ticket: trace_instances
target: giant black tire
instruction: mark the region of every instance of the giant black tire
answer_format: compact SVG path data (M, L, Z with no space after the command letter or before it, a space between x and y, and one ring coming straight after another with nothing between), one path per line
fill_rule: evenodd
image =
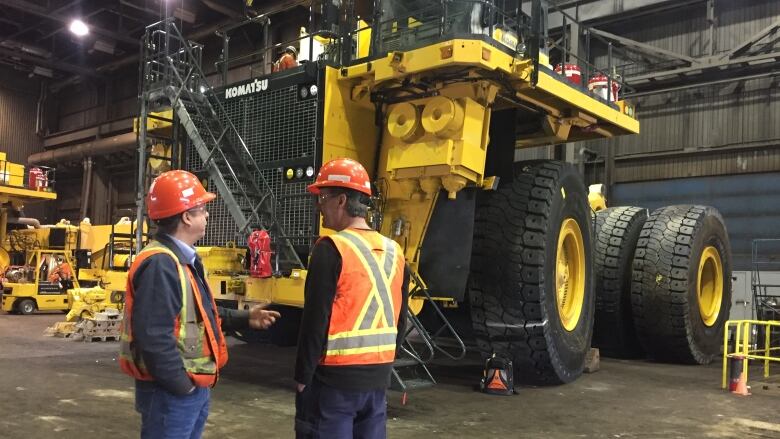
M585 187L574 167L562 163L550 161L515 163L512 181L499 184L497 190L480 193L477 202L469 294L474 334L483 356L497 354L513 361L515 381L528 384L558 384L571 382L581 375L585 357L591 345L594 309L594 295L592 286L591 249L592 244L591 215ZM569 233L576 227L580 236L578 251L571 250ZM557 270L558 263L570 268ZM570 285L580 286L566 289ZM567 280L577 280L569 284Z
M636 335L632 313L631 296L632 263L635 249L640 233L647 218L647 210L639 207L624 206L610 208L597 212L594 245L595 309L595 317L593 339L593 346L598 347L603 355L620 358L636 358L642 356L643 352Z
M717 210L709 206L679 205L660 208L654 211L646 221L637 244L633 265L632 292L632 308L637 335L649 357L662 361L696 364L709 364L720 352L725 322L728 318L731 304L731 255L728 237L723 219Z

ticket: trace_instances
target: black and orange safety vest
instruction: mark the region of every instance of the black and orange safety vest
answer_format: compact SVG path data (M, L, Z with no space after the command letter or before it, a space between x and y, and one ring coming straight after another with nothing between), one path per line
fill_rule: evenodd
M225 365L228 357L224 336L221 331L215 332L205 311L202 302L202 295L197 282L189 266L181 263L175 254L161 243L152 240L137 256L128 273L125 302L125 308L120 343L120 367L125 373L139 380L150 381L154 380L147 370L140 352L133 342L132 326L134 293L132 282L135 272L147 258L161 253L169 255L177 264L182 296L182 308L176 319L172 336L176 338L178 347L186 372L195 385L202 387L214 386L218 378L219 369ZM216 327L221 328L221 322L215 310ZM212 309L218 309L211 294Z
M342 267L338 278L329 326L325 353L320 361L320 365L335 366L382 364L393 362L395 357L397 334L397 325L402 303L402 287L405 261L401 248L396 242L372 230L346 229L336 234L321 238L332 240L342 259Z

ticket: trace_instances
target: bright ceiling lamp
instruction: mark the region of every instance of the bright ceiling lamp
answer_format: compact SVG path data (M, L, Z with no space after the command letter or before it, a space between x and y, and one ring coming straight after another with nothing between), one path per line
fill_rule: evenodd
M87 35L89 32L89 28L84 22L79 19L76 19L71 22L69 29L70 31L77 36L81 37Z

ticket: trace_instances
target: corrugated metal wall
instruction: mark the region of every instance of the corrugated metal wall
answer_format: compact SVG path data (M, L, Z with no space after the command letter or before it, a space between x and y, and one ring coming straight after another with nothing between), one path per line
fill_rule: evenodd
M780 102L780 90L777 77L732 82L634 98L641 127L640 135L577 144L575 148L586 147L598 154L599 159L584 168L587 183L609 182L613 183L608 199L608 205L635 205L651 209L674 204L702 204L715 206L723 215L730 235L735 270L750 270L750 242L757 238L780 238L780 172ZM697 57L710 55L709 27L706 21L706 1L661 14L616 24L604 30L680 54ZM715 5L716 24L714 53L723 53L735 47L780 18L780 0L716 0ZM614 167L608 179L607 146L614 148ZM617 72L628 76L646 71L647 67ZM629 58L615 50L618 65L624 64ZM602 51L599 66L607 65Z
M4 67L0 67L0 151L7 153L7 160L18 163L26 163L27 158L31 153L38 152L42 149L42 140L35 132L37 102L39 95L39 84L37 80L29 79L24 75Z
M679 204L701 204L714 206L721 212L726 223L732 247L734 270L750 270L751 240L761 238L780 238L780 193L777 189L780 185L780 173L761 173L755 174L714 177L692 178L618 184L614 186L610 205L632 205L644 207L652 210L663 206Z
M616 161L613 182L774 171L780 170L780 91L776 77L740 81L641 97L633 99L641 125L641 134L604 141L585 142L581 145L605 157L607 144L614 148ZM605 30L661 48L694 57L709 55L708 28L706 21L706 3L702 2L653 16L619 23ZM727 52L780 18L780 1L758 0L726 1L715 1L717 24L715 32L715 53ZM588 175L595 180L604 180L603 165L591 167ZM594 44L594 51L603 51L596 61L599 66L606 65L603 49ZM617 65L626 64L628 58L616 50ZM621 72L628 75L647 69L638 68Z
M652 15L615 23L604 27L603 30L656 47L687 56L698 57L710 55L709 28L706 18L706 1L695 3ZM714 54L728 51L774 22L780 14L780 0L716 0L715 5L716 20ZM604 47L594 40L592 49L598 66L606 66L605 54ZM617 61L613 65L625 64L629 59L617 48L613 54ZM638 64L636 67L619 73L634 74L649 70ZM629 58L640 59L635 51Z
M678 151L739 145L754 142L778 141L780 135L780 91L770 78L759 79L642 97L636 100L637 112L641 125L641 135L615 139L616 156L631 155L652 152Z

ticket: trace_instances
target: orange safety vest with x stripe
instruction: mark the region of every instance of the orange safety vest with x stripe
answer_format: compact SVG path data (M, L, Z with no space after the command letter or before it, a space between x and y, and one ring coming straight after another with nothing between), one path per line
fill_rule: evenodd
M345 229L339 233L322 238L332 240L342 259L342 266L337 283L328 332L326 351L320 361L320 365L335 366L380 364L393 362L395 357L398 321L401 307L403 276L405 260L401 249L396 242L372 230Z

